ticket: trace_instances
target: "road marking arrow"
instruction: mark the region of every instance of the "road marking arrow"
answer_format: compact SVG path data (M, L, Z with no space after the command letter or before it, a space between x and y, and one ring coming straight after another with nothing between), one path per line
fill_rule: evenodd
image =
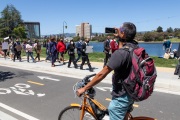
M51 78L47 76L36 76L39 77L41 80L46 79L54 81L61 81L58 79Z

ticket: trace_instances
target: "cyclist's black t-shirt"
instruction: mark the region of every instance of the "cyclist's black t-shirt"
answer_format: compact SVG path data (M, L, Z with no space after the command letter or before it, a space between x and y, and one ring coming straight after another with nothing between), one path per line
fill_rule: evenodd
M111 57L109 63L106 65L109 67L113 70L114 70L114 73L112 77L112 81L113 89L111 94L113 95L111 96L120 96L124 94L126 92L122 86L121 81L127 78L130 73L132 62L131 64L131 60L130 55L128 50L125 50L121 48L117 50L111 55ZM123 46L130 46L132 47L136 44L130 43L128 43Z

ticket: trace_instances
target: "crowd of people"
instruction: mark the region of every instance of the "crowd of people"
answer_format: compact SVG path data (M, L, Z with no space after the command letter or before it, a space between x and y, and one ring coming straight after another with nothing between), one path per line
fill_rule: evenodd
M56 66L55 63L56 62L62 63L63 65L67 64L65 63L64 54L68 53L69 58L67 67L70 68L72 62L74 66L75 69L76 67L76 70L79 66L82 71L85 63L86 61L90 72L93 72L93 68L92 67L89 59L88 54L86 51L86 47L89 46L89 39L84 39L86 40L81 39L77 42L75 43L72 38L72 40L66 44L63 39L63 38L56 39L55 37L50 37L52 38L47 39L46 43L44 47L46 48L46 56L45 60L46 62L49 61L51 62L51 67L55 67ZM0 42L0 53L6 60L8 56L14 63L16 59L20 61L18 62L22 62L21 53L23 50L26 54L27 58L27 62L30 62L30 58L28 57L31 57L32 62L36 63L41 61L41 57L42 45L38 40L33 41L29 39L28 40L21 43L19 39L12 40L10 39L6 39L8 40L3 40L1 44ZM80 59L82 57L80 66L77 65L77 64ZM36 56L34 58L33 52L37 53L36 54ZM77 49L77 59L75 55Z
M27 58L27 62L29 62L29 55L34 63L36 62L36 60L37 58L39 62L40 61L41 45L38 41L39 40L35 40L35 42L33 45L31 41L32 40L24 41L22 44L19 39L12 40L10 39L6 39L8 40L3 40L2 43L0 43L1 46L0 47L1 54L6 60L8 56L14 63L16 61L14 60L19 60L19 62L22 62L22 57L21 57L22 55L21 54L23 50L26 54ZM36 57L34 59L33 55L33 51L37 52L36 53Z

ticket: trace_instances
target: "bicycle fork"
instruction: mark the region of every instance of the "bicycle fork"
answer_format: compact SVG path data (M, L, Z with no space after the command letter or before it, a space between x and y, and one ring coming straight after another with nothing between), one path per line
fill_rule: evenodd
M87 98L84 98L81 105L76 103L73 103L69 106L74 106L79 107L81 112L80 113L80 120L84 120L83 119L85 115L85 111L89 111L87 112L91 113L95 118L96 116L92 108L91 107L87 102Z

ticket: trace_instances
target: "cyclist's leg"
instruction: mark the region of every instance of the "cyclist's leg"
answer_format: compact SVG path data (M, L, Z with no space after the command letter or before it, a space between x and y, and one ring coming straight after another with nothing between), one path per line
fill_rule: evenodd
M124 118L126 114L129 109L129 105L130 107L133 103L133 101L131 97L126 93L125 94L119 97L113 97L111 103L110 101L109 108L108 106L110 120L124 120Z

